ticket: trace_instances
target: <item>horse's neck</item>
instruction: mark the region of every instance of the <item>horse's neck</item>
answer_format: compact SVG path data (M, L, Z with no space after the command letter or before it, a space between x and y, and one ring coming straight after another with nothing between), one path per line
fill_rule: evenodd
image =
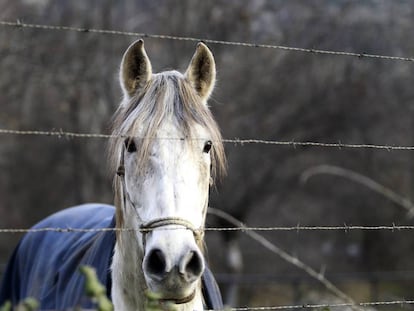
M147 288L142 269L142 264L143 256L137 245L132 241L137 241L134 239L122 239L122 249L118 241L115 245L115 249L111 267L112 281L112 299L115 311L122 311L135 310L144 311L146 302L146 292ZM201 286L199 286L197 290L195 298L190 302L185 304L176 305L175 311L199 311L203 309Z
M146 289L144 276L140 265L142 261L142 256L136 247L129 245L129 239L123 239L122 246L117 242L115 246L114 254L111 267L112 281L112 288L111 292L115 310L144 310L145 302L145 293Z

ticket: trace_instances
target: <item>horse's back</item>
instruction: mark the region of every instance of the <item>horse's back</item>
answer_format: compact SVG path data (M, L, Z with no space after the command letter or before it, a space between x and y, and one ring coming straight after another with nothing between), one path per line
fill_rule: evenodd
M115 241L114 231L101 232L103 231L75 232L68 230L69 232L46 231L40 232L30 232L24 236L15 250L5 272L0 292L0 305L8 300L14 305L26 297L33 297L40 301L42 309L65 309L76 306L91 307L91 302L84 297L84 279L78 270L80 265L91 265L97 270L100 281L110 289L110 275L109 266ZM35 225L32 229L51 228L66 228L89 229L109 228L114 226L114 207L100 204L88 204L67 209L52 215Z

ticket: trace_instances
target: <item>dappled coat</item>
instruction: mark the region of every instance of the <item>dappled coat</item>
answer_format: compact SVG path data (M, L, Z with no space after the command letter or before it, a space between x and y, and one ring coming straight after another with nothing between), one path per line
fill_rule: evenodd
M34 297L41 302L41 309L63 310L76 306L84 308L93 308L93 302L84 295L84 277L79 271L79 266L88 265L96 269L99 281L106 287L108 297L111 297L111 277L110 268L115 242L115 231L108 231L78 232L65 233L52 231L34 232L29 233L24 236L15 250L5 271L0 291L0 305L9 300L15 305L25 297ZM32 228L82 228L87 229L114 228L115 224L114 212L114 206L98 204L86 204L61 211L45 219ZM216 283L210 271L206 269L202 278L205 307L209 309L223 309L221 296Z

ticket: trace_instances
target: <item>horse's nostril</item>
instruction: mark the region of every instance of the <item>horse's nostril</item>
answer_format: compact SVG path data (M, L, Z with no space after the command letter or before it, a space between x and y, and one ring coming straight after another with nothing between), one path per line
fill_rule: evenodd
M161 250L157 249L153 249L155 250L151 250L147 257L146 262L146 266L147 272L154 276L162 277L165 274L166 270L166 261L164 253Z
M182 265L181 265L180 269L180 273L183 274L187 281L193 281L200 277L204 269L204 263L202 258L198 252L194 251L190 251L183 259Z

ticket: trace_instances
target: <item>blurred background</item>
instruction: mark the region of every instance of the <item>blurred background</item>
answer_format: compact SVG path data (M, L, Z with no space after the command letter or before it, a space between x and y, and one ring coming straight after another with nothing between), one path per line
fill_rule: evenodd
M414 62L340 56L216 44L208 44L215 55L218 73L217 87L209 103L226 138L409 146L414 145ZM126 31L232 41L282 45L295 47L410 57L414 55L413 27L414 2L406 0L311 0L219 0L205 1L183 0L90 0L86 1L52 0L1 0L0 5L0 20L5 21ZM414 170L413 151L381 150L369 148L333 148L227 143L228 175L212 192L210 205L230 213L250 226L272 227L276 226L413 225L414 221L403 207L344 174L353 172L389 188L410 201L414 194ZM110 119L122 97L117 75L122 54L135 37L129 36L12 27L1 25L0 33L0 128L23 130L60 130L87 133L109 133ZM46 216L66 207L86 202L112 203L111 177L106 166L106 139L70 139L61 137L0 135L0 228L27 228ZM413 299L414 273L414 240L412 230L299 231L289 232L273 231L262 233L270 241L323 274L342 290L358 301L379 301ZM208 257L226 300L232 306L268 306L337 301L317 281L253 241L243 233L207 232ZM155 71L170 69L185 70L194 51L195 42L146 38L145 45ZM0 234L0 263L5 263L21 234ZM207 226L230 226L210 215ZM414 306L402 304L382 310L413 310ZM229 261L229 251L240 252L242 260ZM322 165L329 170L323 174L318 169Z

